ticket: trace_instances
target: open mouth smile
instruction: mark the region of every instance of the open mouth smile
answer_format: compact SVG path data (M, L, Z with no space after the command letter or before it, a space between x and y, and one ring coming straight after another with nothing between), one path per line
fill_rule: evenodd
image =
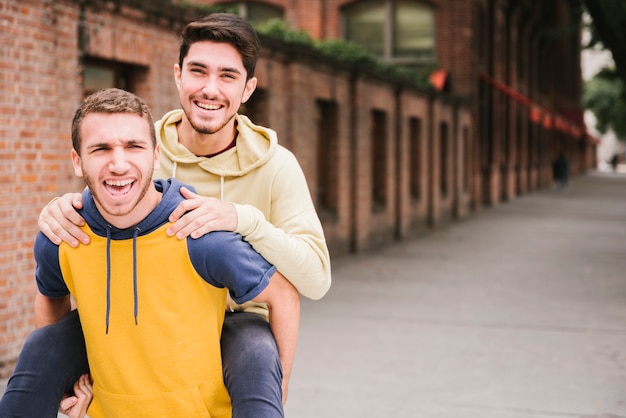
M122 180L105 180L104 185L109 194L113 196L123 196L127 194L132 188L135 182L135 179L126 179Z
M209 104L198 102L196 100L195 104L201 109L211 111L218 110L223 107L221 106L223 105L215 104Z

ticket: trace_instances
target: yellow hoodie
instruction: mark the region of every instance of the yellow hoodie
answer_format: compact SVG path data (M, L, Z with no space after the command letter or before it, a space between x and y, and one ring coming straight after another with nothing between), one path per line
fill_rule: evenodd
M163 417L198 417L229 418L232 414L229 396L223 381L220 342L227 292L238 302L250 301L265 289L275 269L235 233L217 232L205 235L198 239L178 240L165 234L169 214L183 199L180 193L181 182L157 180L154 186L163 193L160 203L148 216L132 228L119 229L109 224L98 211L90 191L83 192L83 208L80 212L88 224L82 228L91 237L91 244L73 248L63 242L59 247L39 233L34 242L34 253L37 264L36 278L39 291L49 297L60 297L71 293L75 298L80 315L94 386L94 397L88 411L90 417L106 418Z
M325 295L331 284L330 258L320 221L313 204L305 177L294 155L278 143L276 133L269 129L255 125L244 115L236 115L238 133L236 146L216 156L209 158L194 155L178 141L176 125L183 117L183 111L178 109L169 112L155 124L158 140L161 146L161 167L154 175L156 179L174 177L182 182L193 185L200 195L215 197L235 204L238 217L238 226L235 232L239 233L295 286L302 295L312 299L319 299ZM246 306L246 310L261 312Z

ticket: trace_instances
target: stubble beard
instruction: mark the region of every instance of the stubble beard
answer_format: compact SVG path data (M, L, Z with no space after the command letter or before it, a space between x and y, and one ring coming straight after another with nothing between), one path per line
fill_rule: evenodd
M203 124L203 120L198 121L194 121L194 119L190 117L189 113L185 111L185 115L191 126L197 133L205 135L211 135L215 134L219 132L232 121L236 114L232 114L220 123L216 124L211 124L210 122Z
M108 215L118 217L125 216L131 213L144 198L151 185L152 181L153 170L150 170L147 177L142 178L141 189L138 198L132 202L131 201L129 206L108 208L100 198L98 194L93 191L98 189L96 188L102 184L97 183L88 175L84 175L84 180L87 186L91 191L92 195L100 210L105 212Z

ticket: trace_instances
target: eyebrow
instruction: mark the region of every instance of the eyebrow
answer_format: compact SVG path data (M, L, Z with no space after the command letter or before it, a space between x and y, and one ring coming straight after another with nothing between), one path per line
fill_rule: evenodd
M219 70L222 72L241 74L241 72L238 68L232 67L221 67ZM186 64L190 67L197 67L208 68L208 65L205 64L201 62L193 61L191 61Z
M100 148L109 148L110 146L110 144L105 142L99 142L101 143L97 143L87 146L86 149L88 150Z
M151 142L150 141L143 139L131 139L127 140L121 140L124 146L141 145L147 145ZM109 142L99 142L86 147L88 149L86 150L101 148L111 148L111 143Z

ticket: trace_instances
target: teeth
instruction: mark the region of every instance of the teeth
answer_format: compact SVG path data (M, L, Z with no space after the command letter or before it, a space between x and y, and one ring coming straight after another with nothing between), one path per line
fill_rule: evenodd
M197 102L198 107L199 107L206 110L217 110L221 107L218 105L210 105Z
M110 186L122 187L133 183L133 180L129 179L125 179L127 180L109 180L105 181L106 184Z

